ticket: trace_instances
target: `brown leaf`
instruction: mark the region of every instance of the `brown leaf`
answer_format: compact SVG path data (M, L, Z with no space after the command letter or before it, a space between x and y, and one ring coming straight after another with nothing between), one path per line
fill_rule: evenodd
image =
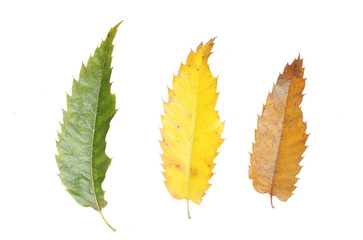
M299 57L290 65L286 65L283 74L280 74L276 83L273 87L272 93L269 93L266 104L263 107L262 115L258 117L258 125L255 134L255 142L253 145L253 152L251 155L251 165L249 168L249 178L253 180L253 185L256 191L260 193L269 193L272 207L272 196L275 196L282 201L286 201L292 196L297 180L296 176L300 171L301 167L299 164L302 159L302 155L306 148L305 144L308 136L306 133L306 124L303 120L303 116L300 106L303 97L302 93L305 85L305 78L303 78L304 69L302 68L303 60Z

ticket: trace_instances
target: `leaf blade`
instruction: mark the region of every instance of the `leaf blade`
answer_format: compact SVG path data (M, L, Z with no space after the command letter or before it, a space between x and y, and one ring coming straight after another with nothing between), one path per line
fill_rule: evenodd
M224 127L215 108L218 96L217 89L217 78L214 78L210 70L207 62L213 46L213 38L208 43L199 45L196 52L191 51L184 66L182 63L178 75L174 77L173 84L173 90L169 89L169 101L164 104L165 116L162 116L162 125L161 134L163 139L160 143L163 152L162 156L165 182L166 187L172 197L176 199L187 199L188 216L190 217L189 210L189 200L192 200L195 204L200 204L206 190L210 187L209 180L213 175L212 171L215 165L213 161L217 154L217 150L222 143L221 135Z
M104 192L101 185L105 178L106 172L112 160L105 154L106 143L105 139L109 126L111 120L116 112L115 105L116 100L115 95L110 93L110 79L112 70L111 66L113 46L113 40L116 34L119 23L109 31L107 37L95 51L93 57L90 57L86 66L82 65L79 77L79 81L73 80L72 95L67 95L67 111L63 111L63 124L61 124L61 131L57 145L58 155L56 155L57 164L60 172L59 176L63 184L71 195L81 206L90 207L98 211L105 222L114 232L115 230L106 220L102 214L101 209L107 205L107 201L104 198Z
M300 106L303 97L302 93L305 85L304 70L302 66L303 62L300 56L290 65L286 65L283 74L281 74L268 97L263 109L262 115L258 117L258 126L255 135L255 142L253 145L253 152L251 155L251 165L249 169L249 178L253 180L253 185L256 191L260 193L270 193L272 208L272 196L276 196L282 201L286 201L292 196L292 192L295 190L296 176L300 171L301 167L299 164L302 159L302 155L306 148L305 144L308 136L306 133L306 123L303 122L302 112Z

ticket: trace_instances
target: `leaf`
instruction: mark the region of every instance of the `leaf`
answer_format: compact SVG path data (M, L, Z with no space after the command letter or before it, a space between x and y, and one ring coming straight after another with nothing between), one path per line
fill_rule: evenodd
M211 54L214 39L211 39L206 45L200 44L196 52L191 51L188 57L185 65L181 64L178 75L174 76L173 85L173 89L168 89L169 93L169 101L164 103L165 116L161 116L163 128L161 130L161 134L163 139L160 143L163 152L162 156L164 172L165 184L167 189L173 198L178 199L187 199L187 206L188 216L190 219L189 206L189 199L197 204L201 204L202 197L205 195L205 191L210 187L209 180L213 175L212 171L215 165L213 161L218 154L217 150L223 142L221 135L224 127L224 123L220 122L219 113L214 109L219 95L216 91L217 87L217 78L214 78L207 63L208 59Z
M115 105L115 95L110 93L110 79L112 70L111 66L113 46L112 42L116 34L119 23L109 31L107 37L95 51L94 56L89 58L87 66L82 65L79 77L79 81L73 80L72 92L72 96L67 95L67 111L63 111L63 124L61 124L61 131L57 144L58 154L56 158L60 173L59 175L62 182L74 199L81 205L85 207L91 207L100 213L102 218L113 231L116 231L105 219L100 210L108 204L104 197L104 192L101 186L111 161L105 152L106 143L105 138L110 126L110 122L116 112Z
M292 196L297 180L296 176L300 171L301 167L299 164L302 159L302 155L306 148L305 144L308 137L306 133L306 124L303 120L303 116L300 106L303 97L302 93L305 85L305 78L303 78L304 69L302 67L303 61L299 57L290 65L286 65L283 74L279 75L277 82L273 87L272 93L268 94L266 105L264 105L262 115L258 117L258 126L255 132L255 142L253 145L253 152L251 155L251 165L249 169L249 178L253 180L253 185L256 191L260 193L269 193L272 207L272 196L275 196L282 201L286 201Z

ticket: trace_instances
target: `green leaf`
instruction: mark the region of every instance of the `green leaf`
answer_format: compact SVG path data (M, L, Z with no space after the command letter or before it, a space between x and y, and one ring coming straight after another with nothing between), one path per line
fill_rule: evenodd
M72 92L71 96L67 95L67 111L63 111L63 124L61 124L61 131L57 144L58 154L56 158L60 173L59 175L62 182L74 199L81 205L85 207L91 207L100 213L103 219L110 228L114 231L116 230L106 221L100 210L108 204L104 197L104 192L101 185L105 178L106 172L112 160L105 154L106 143L105 138L110 126L110 122L116 112L115 105L115 95L110 92L111 85L110 80L112 70L111 67L113 45L112 43L120 23L109 31L107 37L95 51L94 56L89 58L87 66L82 65L79 77L79 81L73 80Z

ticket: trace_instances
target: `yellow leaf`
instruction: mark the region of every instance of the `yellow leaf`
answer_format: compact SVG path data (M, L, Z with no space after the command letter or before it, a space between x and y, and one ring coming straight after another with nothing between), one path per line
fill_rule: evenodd
M166 188L174 199L187 199L188 216L190 219L189 208L189 199L197 204L201 204L202 198L205 194L205 191L210 187L209 180L213 175L212 171L215 165L213 161L218 154L217 150L223 142L221 135L225 124L220 121L219 115L215 108L218 96L217 89L217 78L214 78L210 70L207 62L214 44L212 38L206 45L200 44L195 52L191 51L188 57L185 65L181 64L178 75L174 76L173 85L173 89L169 89L169 101L164 103L165 116L161 116L163 128L161 130L161 134L163 139L160 143L163 152L162 156Z
M255 142L253 145L253 152L251 155L251 165L249 169L249 178L253 180L253 185L256 191L260 193L269 193L272 207L272 196L275 196L282 201L286 201L292 196L297 180L296 176L300 171L301 167L299 164L302 159L302 155L306 148L305 144L308 136L306 133L306 124L303 120L303 116L300 106L303 97L302 93L305 85L305 78L303 78L304 69L302 67L303 62L299 57L290 65L286 65L283 74L280 74L277 81L267 99L266 105L264 105L262 115L258 117L258 125L255 134Z

